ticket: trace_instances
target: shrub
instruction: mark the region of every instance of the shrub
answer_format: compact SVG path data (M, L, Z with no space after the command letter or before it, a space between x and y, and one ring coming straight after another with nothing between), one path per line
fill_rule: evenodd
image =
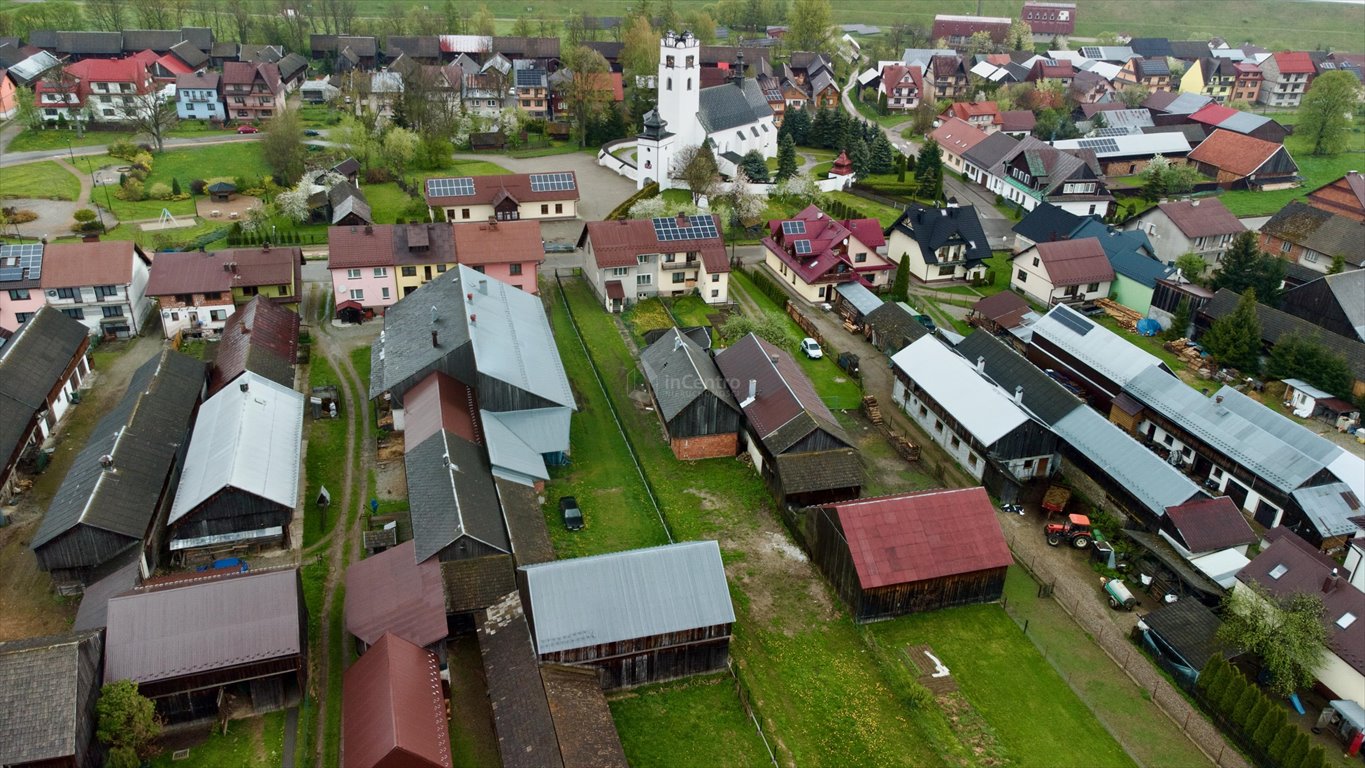
M87 208L79 209L73 213L73 219L82 223L97 220L97 214L94 210Z
M122 199L132 202L144 200L146 196L143 183L139 178L131 177L125 181L120 190L119 195Z
M1311 744L1308 734L1301 729L1296 729L1286 760L1282 764L1283 768L1297 768L1309 760Z
M1297 729L1293 726L1286 722L1279 730L1267 751L1268 755L1276 764L1284 765L1289 755Z
M1253 744L1263 752L1267 752L1279 732L1289 724L1285 712L1279 706L1274 706L1269 714L1262 722L1255 733L1251 735Z
M1320 768L1326 765L1326 754L1324 748L1319 745L1315 745L1310 750L1307 756L1298 768Z
M36 220L38 216L34 211L26 209L19 209L8 214L7 218L8 224L19 224L28 223Z
M1247 679L1239 672L1234 669L1234 673L1230 677L1229 685L1224 690L1221 697L1216 702L1220 710L1229 715L1233 707L1249 685Z
M127 160L132 160L138 152L138 147L129 141L119 141L113 143L108 146L107 151L110 156Z
M1264 698L1260 691L1253 686L1245 686L1228 714L1233 724L1237 727L1245 730L1252 710L1257 702Z
M424 222L429 221L429 213L428 208L423 199L417 198L413 198L403 207L400 217L415 221Z
M174 196L178 197L182 195L182 191L180 183L178 178L172 178L171 191Z
M203 179L193 179L190 184L190 190L193 195L202 195L206 193L207 182Z
M104 225L98 221L88 221L86 222L82 222L75 228L82 233L96 234L104 231Z
M158 200L169 200L172 195L172 191L171 187L163 183L153 183L147 191L148 198Z
M380 167L372 167L365 170L364 175L366 183L376 184L389 182L394 179L387 169Z
M1257 698L1257 700L1246 720L1244 725L1243 732L1249 737L1257 731L1261 724L1268 717L1270 710L1270 706L1268 700L1263 696Z

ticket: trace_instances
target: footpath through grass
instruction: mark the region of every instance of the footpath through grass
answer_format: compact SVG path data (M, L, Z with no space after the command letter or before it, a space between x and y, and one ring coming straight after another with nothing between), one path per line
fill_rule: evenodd
M305 461L307 489L304 499L304 537L303 548L307 549L332 530L338 516L346 512L340 508L345 473L347 421L342 411L337 418L312 419L310 412L306 417L307 451ZM310 360L309 387L331 385L340 387L339 377L326 357L315 350ZM320 509L313 503L324 486L332 496L333 506Z
M182 766L197 768L273 768L282 764L283 747L284 711L276 711L258 717L229 721L226 734L214 728L203 743L190 748L189 759L175 762L171 750L164 751L151 761L150 768L170 768Z

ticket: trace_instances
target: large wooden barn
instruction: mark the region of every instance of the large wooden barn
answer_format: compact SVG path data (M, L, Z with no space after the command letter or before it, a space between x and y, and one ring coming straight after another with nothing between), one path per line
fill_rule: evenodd
M738 448L738 435L742 422L742 415L713 360L704 349L677 328L671 328L642 352L640 356L643 369L674 454L678 459L698 459L736 455Z
M801 519L802 533L811 557L849 606L857 622L872 622L905 614L999 600L1012 558L990 499L983 487L965 489L925 491L808 508Z
M517 575L537 654L543 663L589 666L600 670L603 688L612 689L662 681L725 668L735 615L717 542L700 541L522 566Z

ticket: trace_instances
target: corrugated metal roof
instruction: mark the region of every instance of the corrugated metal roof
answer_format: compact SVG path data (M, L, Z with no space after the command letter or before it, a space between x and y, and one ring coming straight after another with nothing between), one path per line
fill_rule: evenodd
M549 653L724 624L733 624L735 618L719 548L715 541L697 541L521 567L525 577L534 639L538 654Z
M415 542L409 541L355 563L346 570L344 608L346 630L364 643L375 644L388 632L406 641L425 647L446 637L447 631L441 564L434 559L415 562Z
M385 634L358 660L347 669L344 676L342 725L344 732L343 768L373 768L402 765L406 768L451 768L452 762L449 729L439 661L434 654L393 634Z
M1045 338L1083 363L1121 386L1143 371L1161 366L1161 361L1106 328L1097 324L1064 304L1059 304L1032 325L1033 335ZM1084 334L1078 333L1075 328L1086 329ZM1058 319L1065 314L1066 319Z
M200 410L169 519L172 524L184 517L214 494L229 487L264 498L291 509L296 506L302 449L304 395L248 370L235 380L234 386L226 387L204 402Z
M857 311L865 316L884 303L881 298L874 294L859 282L846 282L836 286L835 291L851 304Z
M228 317L222 330L210 370L209 394L213 395L246 371L250 371L283 385L292 387L294 380L294 366L298 351L298 343L301 320L297 313L258 295Z
M1083 405L1081 400L1000 339L984 330L976 330L955 346L956 350L969 364L974 365L979 361L984 364L984 375L1002 389L1005 394L1011 395L1022 386L1022 406L1045 424L1054 424L1077 407ZM1006 291L995 296L1011 296L1018 300L1017 295Z
M1325 538L1335 536L1352 535L1359 529L1349 518L1360 513L1359 500L1345 483L1338 482L1325 485L1297 489L1291 495L1309 518L1320 535Z
M926 335L893 356L892 363L910 377L979 441L988 447L1029 419L1028 414L1008 396L995 386L978 375L974 367L935 338Z
M547 480L549 476L542 454L533 448L506 424L500 416L513 414L498 414L484 411L483 416L483 426L486 445L493 475L528 484L533 483L535 479ZM556 422L549 419L547 426Z
M1177 652L1184 661L1196 670L1201 670L1215 654L1222 654L1222 645L1215 639L1222 622L1206 607L1193 598L1162 605L1141 618L1143 622Z
M1144 505L1156 517L1163 517L1167 508L1181 504L1201 494L1199 487L1185 475L1134 440L1129 435L1088 407L1073 409L1053 426L1053 431L1075 449L1093 462Z

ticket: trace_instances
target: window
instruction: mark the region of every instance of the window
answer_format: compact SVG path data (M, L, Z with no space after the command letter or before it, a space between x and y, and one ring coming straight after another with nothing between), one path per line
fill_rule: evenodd
M947 266L940 266L938 269L938 276L943 277L950 277L955 274L956 266L949 265Z
M347 269L347 279L359 279L361 276L361 270L357 269Z
M719 291L715 289L710 290L710 297L713 298L718 298L719 294Z
M480 265L473 267L474 271L480 274L485 274L485 266Z
M13 289L9 291L9 296L11 300L28 300L30 297L30 293L28 289Z
M222 296L222 292L208 292L204 294L205 300L221 300Z
M401 269L401 275L405 277L412 277L416 276L416 266L402 266Z
M174 296L174 300L178 303L185 304L192 304L193 302L191 294L177 294Z
M1270 570L1268 574L1273 580L1278 580L1284 576L1288 571L1288 567L1284 564L1280 563Z
M1340 629L1346 629L1354 623L1357 617L1351 612L1345 612L1335 623Z
M62 312L73 319L82 320L84 319L84 313L82 308L68 308L62 310Z
M1032 259L1032 266L1034 267L1038 267L1040 262L1040 260L1037 256Z
M1281 243L1281 253L1289 253L1292 247L1291 243L1287 241Z
M928 413L926 406L920 405L918 409L918 413L921 418L926 418Z
M447 265L443 264L438 264L435 271L439 274L447 271Z
M954 435L951 440L951 448L955 450L959 448L961 444L960 438Z
M95 294L97 299L100 299L116 297L118 293L118 287L114 285L97 285L95 288Z
M509 276L518 276L522 275L523 265L519 263L514 263L509 265Z
M555 214L559 214L563 213L563 203L556 203L554 207L555 207Z
M102 309L103 317L110 318L117 317L121 317L125 314L122 306L103 306Z
M710 276L711 280L711 282L715 283L719 282L720 278L720 276L717 272L717 274L713 274Z
M1024 270L1021 269L1017 271L1016 279L1020 283L1026 282L1027 274Z
M461 212L461 219L471 219L471 210L468 208L463 208Z
M612 268L610 271L610 275L615 277L619 277L627 275L629 270L623 267L619 267L617 268Z
M978 457L974 454L968 454L968 463L970 467L975 468L978 462Z
M226 310L210 310L210 320L220 322L225 320L227 315Z
M288 286L282 284L276 286L277 296L285 296L289 294Z
M243 286L241 290L244 296L256 296L259 292L259 286Z
M349 299L357 301L363 301L364 297L363 289L351 289L349 292Z
M641 254L643 255L637 255L637 264L645 264L649 263L651 259L649 255Z
M57 288L57 298L64 299L73 300L77 298L76 289L67 287L69 288Z
M1319 259L1319 255L1315 252L1306 248L1302 257L1305 262L1316 263Z
M1097 292L1100 287L1100 283L1091 283L1087 285L1086 292L1089 293Z
M16 320L17 324L22 325L28 320L32 318L35 313L27 312L16 313Z
M674 272L672 275L672 284L679 284L683 283L684 279L684 273L680 272Z
M386 286L381 288L381 299L388 300L390 297L390 288Z
M652 284L652 275L648 274L638 274L637 277L637 285L648 285Z
M943 427L943 423L939 420L935 420L934 428L935 432L941 432Z
M549 212L549 204L543 204L540 206L542 215L547 215Z
M854 255L854 263L863 263L867 261L867 255L865 252L861 252Z
M386 277L387 273L387 267L375 267L373 270L373 277Z

